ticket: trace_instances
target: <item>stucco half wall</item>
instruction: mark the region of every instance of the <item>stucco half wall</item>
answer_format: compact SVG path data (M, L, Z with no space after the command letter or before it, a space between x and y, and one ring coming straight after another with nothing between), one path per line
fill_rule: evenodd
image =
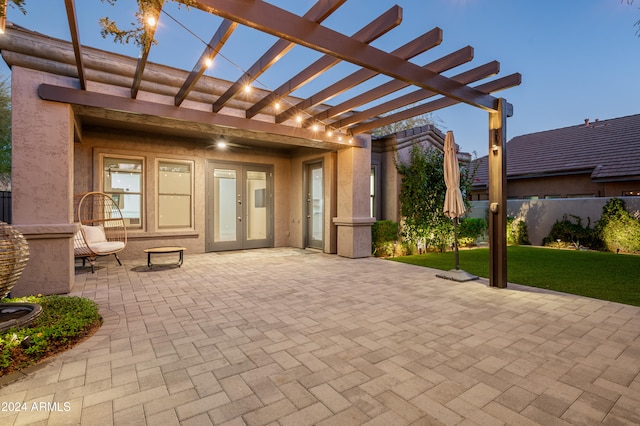
M542 245L542 241L549 233L554 223L558 220L562 220L565 215L569 217L573 216L580 217L584 226L590 221L592 227L600 218L604 206L612 197L594 197L589 198L544 199L536 200L507 200L507 215L526 222L530 241L534 245ZM489 201L471 201L472 208L469 217L484 218L487 214ZM624 200L628 211L632 212L640 211L640 197L617 197Z

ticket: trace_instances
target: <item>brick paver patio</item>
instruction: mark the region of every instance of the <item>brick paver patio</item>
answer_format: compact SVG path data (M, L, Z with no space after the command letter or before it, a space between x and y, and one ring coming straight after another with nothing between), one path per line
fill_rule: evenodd
M485 281L458 283L436 278L434 270L372 258L355 260L295 249L273 249L217 254L187 255L183 267L146 267L146 258L118 267L112 259L101 259L95 274L78 272L73 293L99 302L105 323L95 336L20 379L0 388L0 425L40 424L259 425L429 425L433 424L528 425L640 424L640 308L513 285L504 290L490 289ZM15 402L27 410L16 412Z

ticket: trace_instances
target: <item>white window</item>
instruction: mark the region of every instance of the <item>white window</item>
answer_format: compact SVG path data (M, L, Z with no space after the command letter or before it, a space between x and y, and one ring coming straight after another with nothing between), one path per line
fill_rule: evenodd
M143 175L143 159L139 158L108 156L103 156L102 161L103 180L102 182L103 192L112 197L122 212L128 228L137 229L141 229L143 217L142 215Z
M193 163L188 161L166 160L160 160L158 163L158 228L192 228L193 204L192 190L193 186Z

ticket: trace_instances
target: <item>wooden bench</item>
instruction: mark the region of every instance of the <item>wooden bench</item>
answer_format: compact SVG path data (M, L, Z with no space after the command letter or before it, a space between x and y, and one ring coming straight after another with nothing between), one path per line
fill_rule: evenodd
M160 254L179 253L179 259L177 265L179 268L183 262L183 253L186 249L185 247L175 246L164 246L162 247L157 247L144 249L144 252L147 253L148 259L148 266L150 269L153 265L151 262L151 254Z

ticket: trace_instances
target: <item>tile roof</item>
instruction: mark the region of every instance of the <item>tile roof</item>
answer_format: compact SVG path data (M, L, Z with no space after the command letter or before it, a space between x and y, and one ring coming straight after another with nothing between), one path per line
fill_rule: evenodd
M562 175L580 173L590 173L593 180L622 180L632 178L640 179L640 114L605 120L598 120L574 126L528 134L515 137L507 143L507 178L547 175ZM475 185L486 185L488 180L488 167L487 156L476 159L478 166Z

